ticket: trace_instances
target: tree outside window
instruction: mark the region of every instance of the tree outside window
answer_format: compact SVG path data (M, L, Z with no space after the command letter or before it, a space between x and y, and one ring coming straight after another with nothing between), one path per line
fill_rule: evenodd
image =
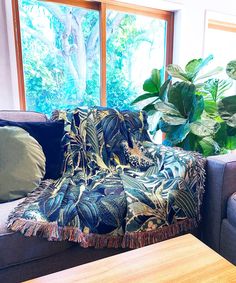
M90 9L34 0L19 0L19 8L21 35L22 55L24 75L26 106L28 110L33 110L50 114L54 109L67 108L72 108L80 106L92 106L100 104L100 80L102 75L100 71L100 55L101 41L99 29L100 25L99 11L95 9ZM167 20L107 9L106 14L106 85L107 106L123 109L131 109L130 102L142 92L143 81L149 76L153 68L164 68L166 60L166 46Z

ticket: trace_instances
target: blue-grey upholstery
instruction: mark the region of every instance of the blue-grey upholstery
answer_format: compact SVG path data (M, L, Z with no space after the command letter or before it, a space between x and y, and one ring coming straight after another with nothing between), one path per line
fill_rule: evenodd
M36 122L42 122L47 121L47 116L44 114L32 111L26 111L8 110L0 110L0 119L5 120L21 122L25 121Z
M20 200L7 203L0 204L0 282L18 282L47 274L112 255L126 251L123 249L84 249L75 244L64 242L49 242L44 239L32 237L33 238L27 238L17 233L13 233L7 230L6 225L7 216ZM234 211L236 211L236 195L233 193L236 192L236 155L231 155L217 156L208 158L207 167L206 191L203 204L203 221L202 225L203 239L207 244L232 262L236 264L236 219ZM14 111L0 111L0 119L19 121L46 121L47 117L43 114L34 112Z
M230 261L234 264L236 264L236 246L235 242L236 236L236 227L232 225L231 224L226 217L222 222L221 224L220 239L220 251L219 251L221 255Z
M67 242L57 243L50 243L44 239L36 238L27 238L23 236L18 233L13 233L7 230L6 224L9 213L20 203L23 199L18 200L0 204L0 270L16 265L31 261L37 259L47 257L56 254L65 250L72 246L72 244ZM32 121L36 122L38 121L42 122L47 120L47 117L43 114L35 112L13 111L0 111L0 119L16 121Z
M236 228L236 193L233 193L229 198L227 204L227 217L228 221L232 226Z
M14 233L7 230L6 224L8 215L21 200L14 201L0 204L0 270L11 266L36 259L50 256L59 252L63 251L71 246L72 244L68 242L49 242L44 239L33 237L27 238L23 236L19 233Z
M0 203L0 283L19 282L54 272L77 265L82 264L111 255L126 251L121 249L106 249L102 250L96 249L87 249L81 248L76 244L69 242L50 242L42 238L32 237L28 238L18 233L14 233L7 230L6 222L9 214L23 199L5 203ZM15 121L21 121L42 122L47 120L47 117L43 114L35 112L13 111L0 111L0 119Z
M207 158L207 170L206 191L204 196L203 209L203 240L212 248L236 265L236 199L235 191L236 193L236 154L228 154L222 155Z

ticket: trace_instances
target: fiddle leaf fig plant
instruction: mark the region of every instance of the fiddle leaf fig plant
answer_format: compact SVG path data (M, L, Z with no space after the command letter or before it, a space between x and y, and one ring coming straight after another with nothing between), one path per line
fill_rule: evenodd
M236 80L236 60L233 60L231 61L227 64L226 71L227 74L231 79Z
M157 69L153 69L151 75L151 77L146 80L145 81L143 85L143 89L145 93L136 98L132 103L132 105L136 104L137 103L142 102L148 99L152 99L152 102L147 104L143 109L144 110L150 113L150 112L154 111L155 112L156 110L154 106L155 102L160 99L162 100L165 99L166 93L167 90L170 82L170 78L162 85L163 78L162 71Z
M227 149L232 150L236 149L236 95L231 95L233 96L224 97L219 101L218 106L219 115L224 122L222 123L224 132L221 136L223 135L226 137L223 142L224 142L224 147ZM228 75L232 80L236 80L236 60L233 60L228 63L226 68L226 72Z
M230 80L223 80L215 78L211 78L204 82L204 83L200 89L198 90L198 94L202 95L204 98L204 109L210 117L215 118L219 117L218 108L218 104L224 97L225 92L232 87L232 81Z
M203 68L208 65L208 64L212 59L213 61L213 56L211 55L204 59L200 58L201 59L194 59L188 62L186 66L185 67L184 72L183 70L180 66L172 64L168 66L167 65L167 70L168 74L175 78L177 78L183 81L193 83L211 76L217 74L223 70L223 68L221 67L217 67L206 73L201 75L200 74Z
M228 126L236 129L236 96L234 95L235 96L231 96L223 98L219 103L219 111L221 118L225 121Z
M218 78L211 78L223 70L220 66L211 70L212 71L203 72L206 65L213 59L212 54L205 59L193 59L183 68L177 65L168 65L167 70L169 77L162 85L162 71L155 69L152 72L151 77L144 82L143 88L146 93L136 98L133 102L133 104L146 102L143 107L147 112L150 117L156 117L155 121L155 125L151 125L152 130L151 134L155 135L157 131L161 130L166 135L162 143L169 146L176 146L181 147L186 150L198 151L207 156L226 152L230 149L236 148L236 96L224 97L226 91L230 89L232 85L232 80L222 80ZM226 68L232 77L236 77L236 61ZM175 81L173 84L173 77Z

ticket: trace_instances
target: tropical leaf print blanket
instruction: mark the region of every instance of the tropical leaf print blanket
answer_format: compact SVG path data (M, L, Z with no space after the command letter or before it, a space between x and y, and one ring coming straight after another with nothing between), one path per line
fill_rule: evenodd
M205 161L200 154L154 144L150 139L147 132L148 125L145 112L118 111L113 109L97 108L87 110L77 109L68 111L56 111L53 116L54 121L64 119L65 127L65 134L62 141L64 149L64 172L61 178L57 180L44 180L37 189L26 198L9 217L8 227L14 231L19 231L26 236L42 236L50 240L65 240L77 242L82 246L135 248L150 244L187 232L196 227L200 219L200 208L202 196L204 189L204 165Z

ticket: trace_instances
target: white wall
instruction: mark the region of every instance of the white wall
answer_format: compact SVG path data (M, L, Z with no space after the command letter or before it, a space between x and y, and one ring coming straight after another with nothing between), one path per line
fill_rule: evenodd
M236 1L234 0L183 0L183 8L176 12L175 30L174 49L174 62L179 64L184 64L190 59L204 56L204 43L205 29L207 22L205 21L206 11L213 11L218 12L227 16L236 15ZM235 51L235 57L236 55L236 49Z
M120 1L136 4L145 5L151 7L176 11L175 12L175 26L174 49L174 62L183 65L189 60L193 58L197 58L203 56L205 21L205 15L207 10L214 11L225 14L234 15L236 16L236 0L162 0L122 0ZM10 0L0 0L0 109L15 109L19 108L19 102L17 94L18 90L17 86L16 71L16 67L14 47L13 28L11 16L11 9Z

